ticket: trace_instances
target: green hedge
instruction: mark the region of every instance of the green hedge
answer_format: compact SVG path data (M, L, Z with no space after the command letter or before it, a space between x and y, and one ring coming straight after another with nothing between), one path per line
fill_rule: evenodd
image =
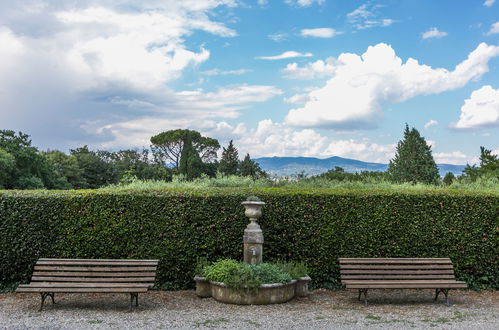
M267 203L260 223L265 237L264 260L300 260L308 263L315 286L338 288L339 274L337 257L450 257L455 264L457 276L476 288L499 288L499 194L462 192L444 190L413 192L341 190L335 189L233 188L185 189L126 191L99 190L63 192L31 191L0 191L0 284L6 286L13 283L29 281L33 265L39 257L89 258L157 258L161 259L157 280L157 287L168 289L193 288L192 278L197 257L204 256L211 260L222 258L242 259L242 235L247 222L241 202L249 195L257 195Z

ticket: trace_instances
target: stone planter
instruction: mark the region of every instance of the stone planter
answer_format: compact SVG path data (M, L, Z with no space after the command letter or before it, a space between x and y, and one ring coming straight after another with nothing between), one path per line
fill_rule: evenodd
M308 284L311 280L312 279L308 276L303 276L305 277L302 277L297 280L296 287L295 295L298 297L307 297L309 293L308 288Z
M199 297L204 298L211 297L211 289L210 282L208 281L203 277L199 276L195 276L194 281L195 279L196 285L196 295Z
M253 305L283 303L292 299L295 295L295 286L297 281L295 280L285 284L278 283L276 284L262 284L257 291L246 291L232 290L228 288L222 282L210 282L211 288L211 294L214 299L220 302L232 304Z

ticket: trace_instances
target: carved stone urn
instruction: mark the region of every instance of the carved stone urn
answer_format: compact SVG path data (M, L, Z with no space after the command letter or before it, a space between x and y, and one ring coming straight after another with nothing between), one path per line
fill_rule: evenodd
M263 257L263 246L264 240L262 231L257 221L262 214L262 206L266 204L254 196L250 196L242 204L245 208L245 215L249 218L250 222L244 232L243 241L243 247L244 262L251 264L258 264L262 263Z

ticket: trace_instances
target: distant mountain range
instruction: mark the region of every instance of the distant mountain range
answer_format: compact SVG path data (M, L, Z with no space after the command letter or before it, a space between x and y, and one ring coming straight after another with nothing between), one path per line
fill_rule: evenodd
M343 168L347 172L354 173L364 171L386 171L388 164L366 162L334 156L333 157L322 159L310 157L265 157L253 159L264 170L270 174L280 176L285 175L289 176L295 174L304 173L310 176L320 174L332 169L336 166ZM448 172L452 172L455 176L460 175L466 165L437 164L441 176L443 176Z

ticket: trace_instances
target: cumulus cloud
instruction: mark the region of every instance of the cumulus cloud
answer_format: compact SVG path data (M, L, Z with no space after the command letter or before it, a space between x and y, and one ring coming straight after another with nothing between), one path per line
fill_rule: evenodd
M307 64L303 67L301 67L296 63L290 63L281 71L285 73L286 77L294 79L315 79L319 78L330 77L334 75L336 66L335 65L335 58L330 57L325 60L319 60Z
M289 5L301 7L308 7L315 3L319 4L319 5L324 3L326 1L324 0L285 0L285 3Z
M201 73L209 76L226 75L241 75L252 71L248 69L229 70L213 69L212 69L210 70L209 70L201 72Z
M47 2L37 1L37 6L19 2L0 5L0 20L4 23L0 28L0 121L4 127L29 132L41 147L69 148L82 143L97 146L118 145L119 136L129 143L134 136L152 135L155 121L169 127L169 122L184 126L195 119L213 116L231 118L237 117L237 112L257 102L262 102L283 92L274 87L245 85L225 86L215 91L175 91L170 87L172 82L183 75L184 69L204 63L210 57L210 51L202 46L188 46L184 40L198 30L222 37L232 37L238 33L212 18L211 11L236 6L235 0L149 0L97 1L89 0L75 2L55 1ZM221 70L213 69L205 74L243 74L244 70Z
M470 98L465 100L464 104L461 108L461 112L459 120L455 123L451 123L451 127L458 129L476 129L488 127L499 127L499 89L493 89L490 85L486 85L472 92Z
M342 34L343 32L330 28L315 28L313 29L302 29L300 33L301 36L306 37L329 38L331 38L338 35Z
M145 110L142 116L136 118L110 121L93 121L85 123L82 128L90 134L101 137L106 142L98 142L95 146L106 148L123 148L131 145L136 147L147 146L148 140L151 136L165 130L186 127L193 129L206 129L206 125L214 122L209 118L238 118L238 112L249 107L252 103L265 101L284 92L272 86L256 85L235 85L222 88L214 92L205 92L201 90L182 91L173 93L169 96L167 104L159 102L154 104L142 100L132 99L113 98L112 102L130 107Z
M394 19L386 18L379 18L379 8L383 7L382 5L378 5L367 3L360 6L353 11L347 14L347 20L352 24L359 30L361 30L376 27L386 27L391 25L396 22Z
M233 127L227 124L223 126L224 128L223 132L214 130L206 132L215 136L221 140L228 140L233 139L241 154L250 153L252 157L289 156L300 156L324 158L334 156L338 156L363 160L386 163L394 156L396 144L381 145L372 142L368 139L337 139L322 135L313 129L295 129L283 123L276 123L269 119L259 121L256 128L248 129L243 123Z
M422 39L437 38L442 38L448 35L448 33L446 32L440 31L435 27L434 27L430 29L421 34Z
M486 1L482 4L487 7L491 7L495 2L495 0L484 0Z
M308 52L306 53L302 53L294 51L286 51L282 53L283 54L272 56L264 56L256 57L256 59L269 60L278 60L291 58L302 57L309 57L313 56L313 54Z
M381 115L381 109L384 102L393 103L402 102L419 95L436 94L462 87L470 81L479 78L488 71L488 61L492 58L499 55L499 46L492 46L482 43L451 71L443 68L434 68L419 63L416 59L410 58L404 63L395 53L391 46L382 43L369 47L363 55L349 53L343 53L334 62L335 66L333 78L329 79L324 87L310 93L310 100L301 108L291 109L288 113L285 120L287 124L300 127L352 128L373 128Z
M432 154L434 158L436 163L441 164L454 164L458 165L469 164L474 164L478 162L478 158L476 157L469 156L459 151L453 151L455 152L443 153L434 153Z
M425 122L424 128L427 129L432 126L434 126L438 124L439 123L435 120L432 120L428 121L426 124Z
M499 33L499 21L491 25L491 27L487 34L492 35L490 34L495 34Z

